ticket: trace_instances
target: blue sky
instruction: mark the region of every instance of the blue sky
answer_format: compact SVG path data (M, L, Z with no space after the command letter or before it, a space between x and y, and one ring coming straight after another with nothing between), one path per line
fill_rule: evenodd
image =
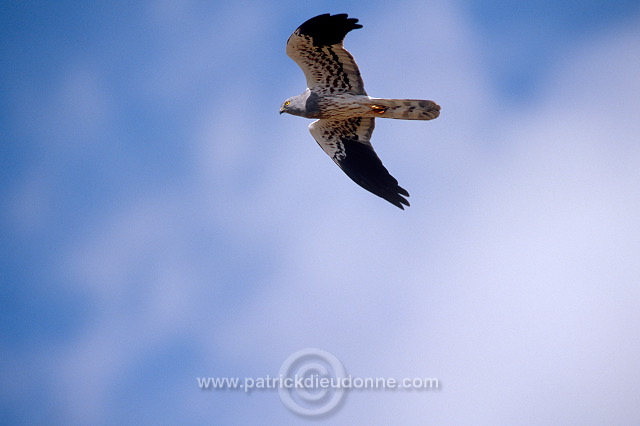
M232 4L167 0L119 4L7 2L1 7L0 80L2 270L0 300L0 423L305 423L282 405L276 392L208 392L197 389L196 376L274 376L288 355L311 346L332 352L354 376L436 376L444 383L440 392L352 392L337 412L317 423L342 424L365 423L433 424L628 424L638 420L640 337L640 227L636 217L640 207L640 100L640 7L635 1L593 2L589 1L371 2L236 2ZM443 107L441 117L431 122L378 121L372 142L388 169L410 193L412 206L403 212L354 185L316 145L301 118L277 115L281 101L305 90L302 72L283 52L287 37L303 21L322 12L347 12L365 27L349 34L346 45L358 62L370 96L434 99Z

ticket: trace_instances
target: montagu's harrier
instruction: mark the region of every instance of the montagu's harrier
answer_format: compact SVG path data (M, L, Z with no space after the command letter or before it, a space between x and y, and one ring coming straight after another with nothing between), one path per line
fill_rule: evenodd
M344 37L350 30L362 28L357 19L349 18L347 14L323 14L310 19L297 28L287 41L286 54L303 69L308 87L303 94L286 99L279 111L316 120L308 128L319 145L352 180L367 190L402 209L410 203L404 198L410 196L388 172L375 152L370 142L376 117L415 120L431 120L439 116L440 106L429 100L371 98L367 95L358 67L352 56L343 46Z

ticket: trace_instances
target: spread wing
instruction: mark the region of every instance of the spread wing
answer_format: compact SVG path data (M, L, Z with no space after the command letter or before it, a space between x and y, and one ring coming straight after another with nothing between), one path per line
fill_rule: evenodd
M398 181L388 172L375 152L370 142L371 135L374 129L374 118L367 118L360 117L344 120L331 120L323 119L313 122L309 127L311 134L321 147L352 180L365 189L404 210L404 205L409 206L409 202L404 198L409 196L408 192L398 185Z
M323 14L310 19L297 28L287 41L286 54L302 68L306 78L308 88L319 93L332 93L347 92L362 95L366 95L363 82L358 68L353 57L343 46L344 38L348 32L354 29L362 28L357 19L349 18L347 14L339 14L335 15Z

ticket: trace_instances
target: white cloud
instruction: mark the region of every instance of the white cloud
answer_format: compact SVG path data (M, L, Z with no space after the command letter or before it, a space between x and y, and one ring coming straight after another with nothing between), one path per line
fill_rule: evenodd
M389 365L398 364L403 371L439 373L446 387L422 406L418 401L407 410L396 410L402 422L413 423L425 418L444 424L509 424L630 422L639 415L630 395L637 393L638 374L634 366L640 347L637 342L640 315L629 301L640 298L637 283L640 227L635 216L639 206L640 158L636 139L640 126L634 118L640 110L640 102L627 93L635 93L639 84L637 55L638 25L611 33L572 54L556 71L541 102L529 109L485 118L494 124L500 150L476 156L472 196L463 202L464 214L455 214L446 226L447 236L432 243L439 246L438 254L415 268L414 291L406 310L413 312L399 328L393 346L405 349L384 360ZM365 411L372 419L391 409L387 404L380 410Z

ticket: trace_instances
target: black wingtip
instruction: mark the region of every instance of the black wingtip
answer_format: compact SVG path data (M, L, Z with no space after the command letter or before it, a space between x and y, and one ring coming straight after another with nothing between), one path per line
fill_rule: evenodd
M411 205L405 197L409 197L409 193L397 184L397 180L390 175L388 176L393 180L389 181L389 185L384 187L371 187L370 184L366 186L354 179L359 185L376 195L384 199L402 210ZM396 182L394 186L392 181Z
M396 194L394 195L396 196L389 197L378 195L382 198L404 211L405 207L409 207L410 205L409 201L404 198L403 195L408 197L409 195L404 189L398 186L399 189L403 191L402 195Z
M396 190L398 193L396 197L394 197L397 202L392 201L387 198L385 198L385 199L398 207L403 210L404 210L404 206L405 206L409 207L410 205L409 201L403 197L409 197L409 193L403 188L398 185L397 184Z
M331 45L341 43L348 32L354 29L362 28L362 25L358 24L358 19L348 17L345 13L333 15L326 13L312 18L303 23L298 29L301 34L309 36L313 39L313 43L317 46Z
M409 197L409 193L399 185L397 180L390 175L373 149L366 145L357 141L349 140L343 140L345 155L342 159L333 159L343 171L357 184L368 191L384 199L394 205L403 210L405 206L409 207L411 203L404 197Z

